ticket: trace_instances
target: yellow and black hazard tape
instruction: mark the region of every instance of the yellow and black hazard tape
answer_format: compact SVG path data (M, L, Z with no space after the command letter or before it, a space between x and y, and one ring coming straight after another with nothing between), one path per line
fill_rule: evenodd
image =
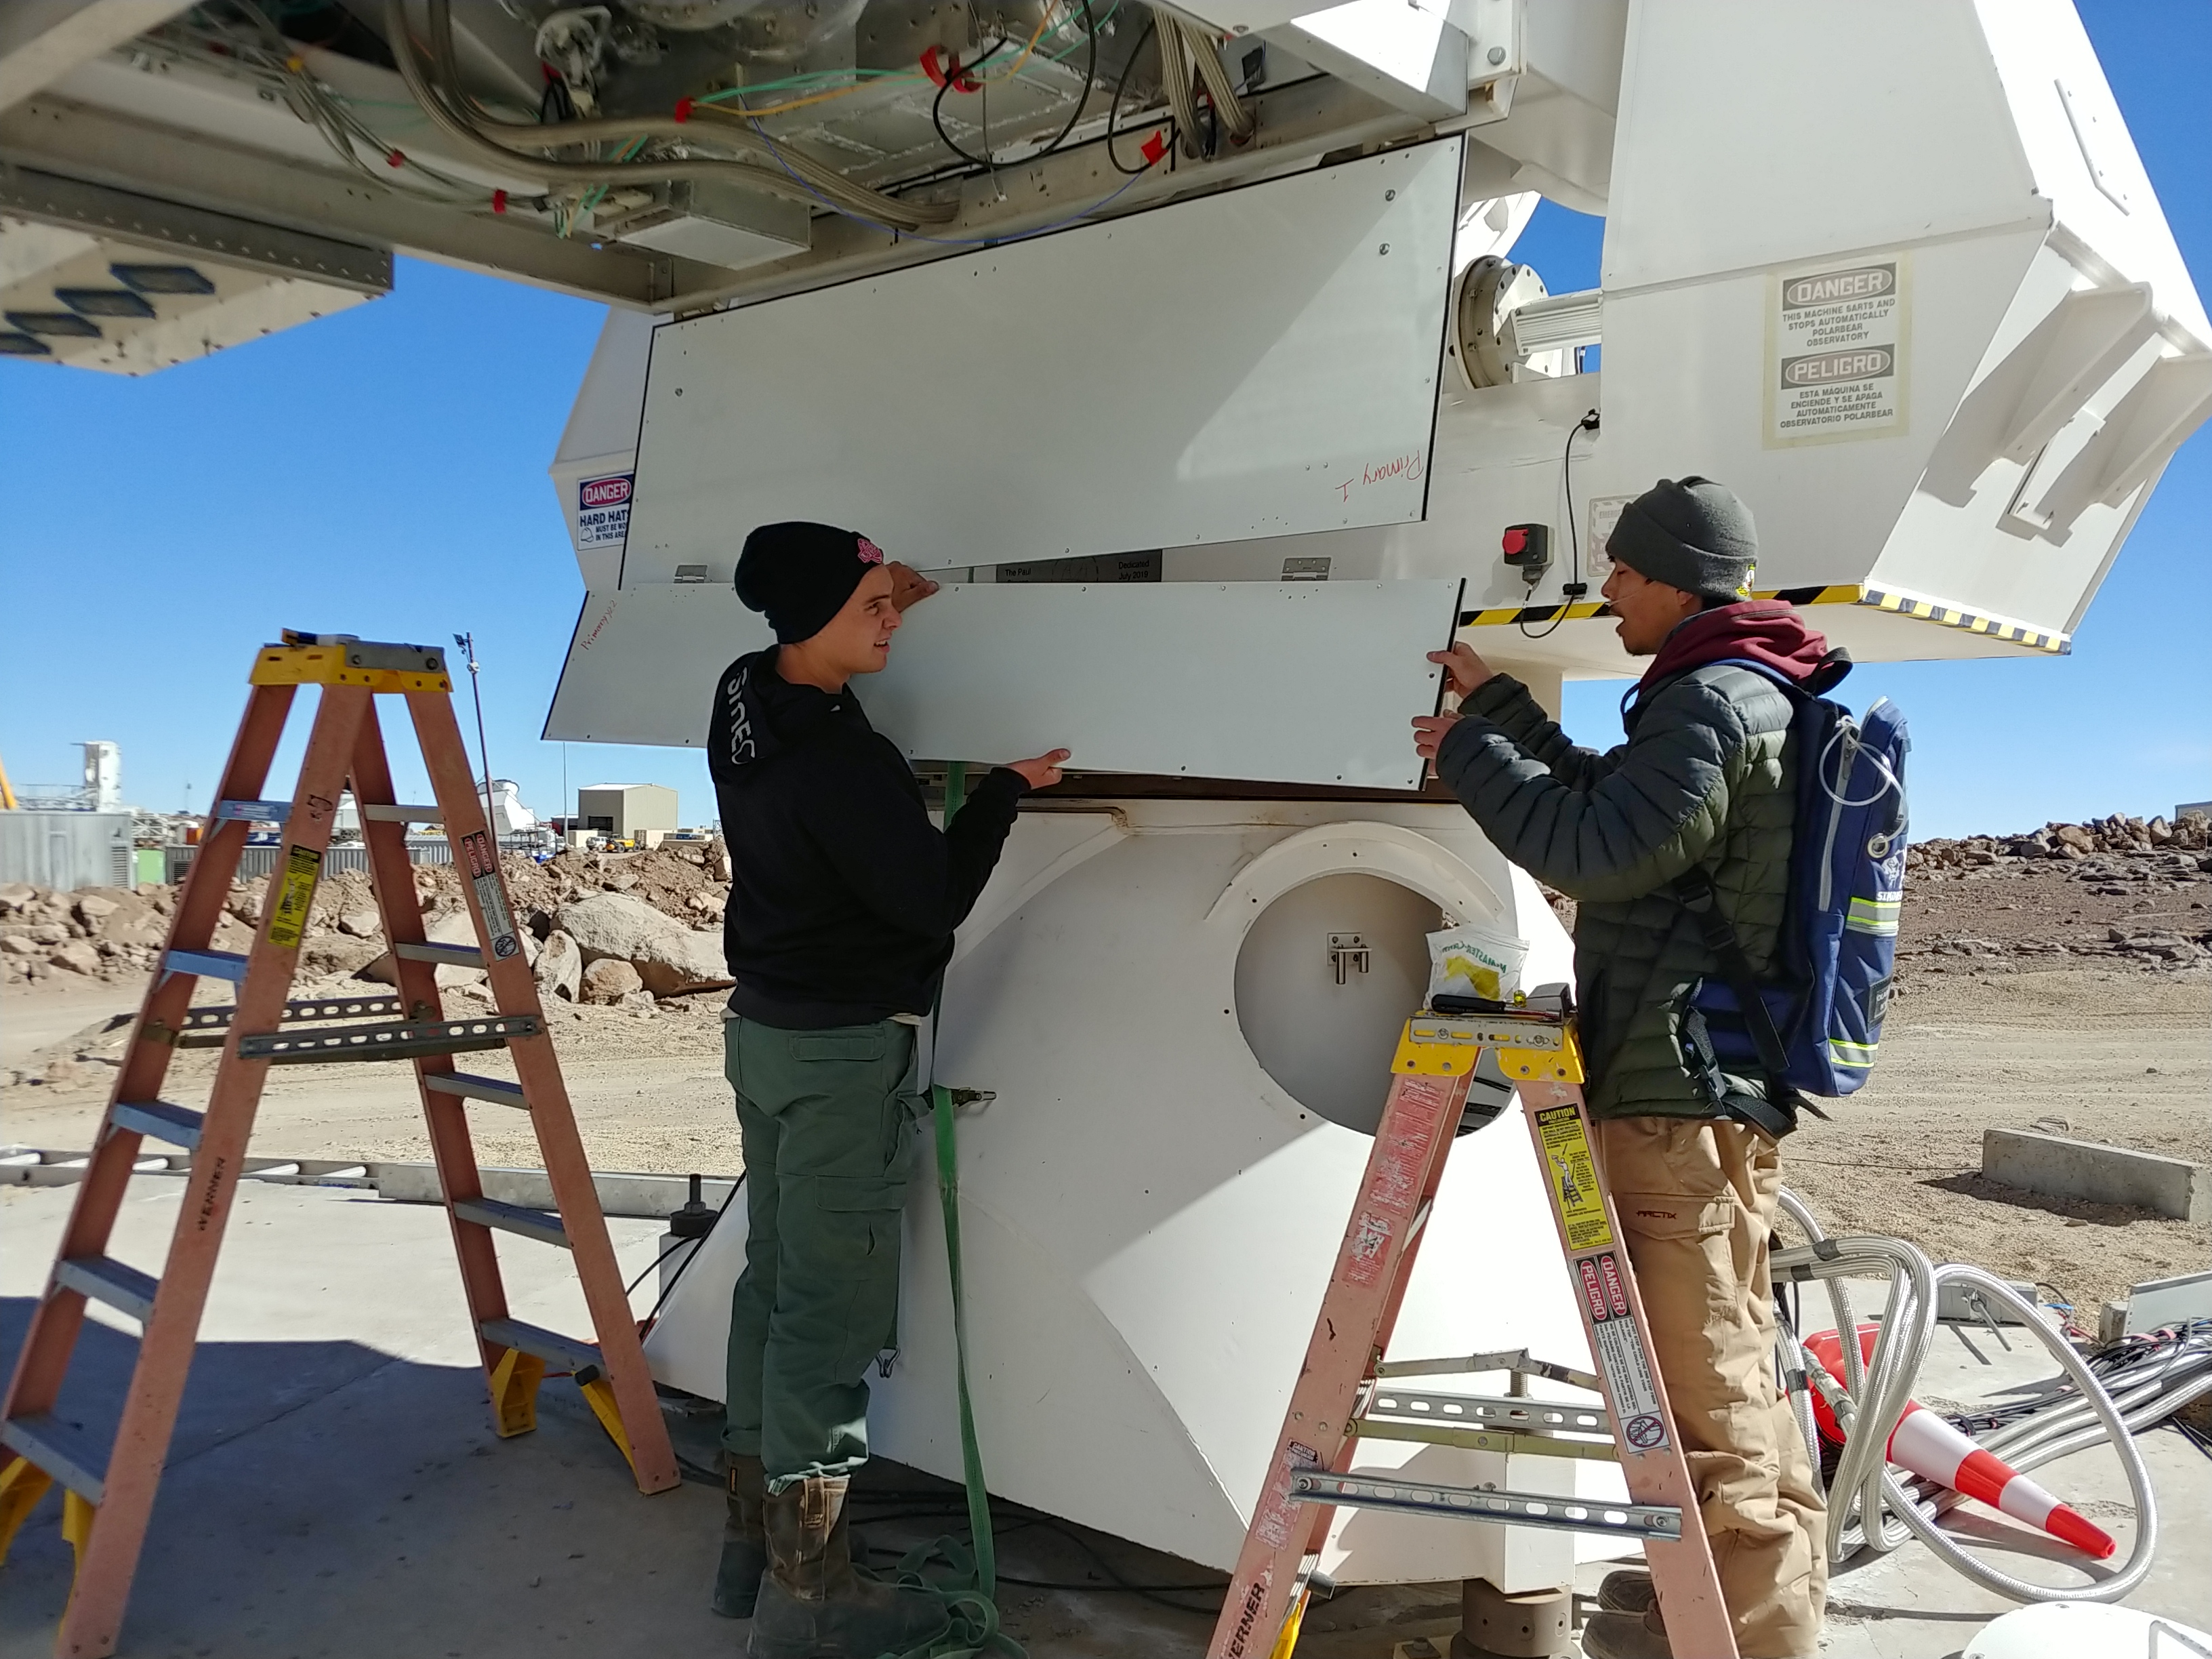
M1839 604L1861 605L2051 653L2063 653L2071 650L2067 636L1923 599L1850 584L1803 586L1754 592L1753 598L1801 606ZM1496 608L1462 612L1459 626L1544 625L1610 615L1610 608L1601 601L1577 601L1563 608L1558 605Z
M2070 653L2070 641L2066 635L2031 628L2018 623L1979 615L1955 607L1905 594L1890 593L1868 587L1857 603L2053 653Z

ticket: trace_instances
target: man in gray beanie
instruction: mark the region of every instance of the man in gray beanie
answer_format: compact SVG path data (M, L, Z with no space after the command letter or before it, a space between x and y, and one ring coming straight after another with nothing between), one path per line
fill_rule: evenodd
M1725 487L1695 476L1662 481L1626 507L1606 545L1615 568L1601 589L1629 655L1653 659L1623 713L1627 743L1603 753L1575 746L1518 681L1492 671L1464 643L1438 653L1461 702L1455 713L1415 720L1416 744L1504 855L1577 902L1576 973L1589 1109L1651 1325L1651 1336L1743 1659L1796 1659L1816 1652L1826 1601L1825 1522L1803 1441L1774 1382L1768 1249L1780 1182L1778 1141L1795 1127L1790 1102L1771 1100L1764 1081L1724 1074L1688 1001L1700 979L1722 973L1676 884L1701 871L1756 970L1768 970L1784 916L1795 812L1791 698L1765 672L1815 691L1841 676L1835 656L1789 605L1751 598L1757 538L1751 511ZM1673 1653L1647 1573L1609 1574L1583 1639L1588 1659L1668 1659Z

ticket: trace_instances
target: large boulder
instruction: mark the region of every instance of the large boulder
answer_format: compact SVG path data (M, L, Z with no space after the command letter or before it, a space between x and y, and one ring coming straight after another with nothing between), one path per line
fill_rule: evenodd
M720 933L690 929L642 901L621 894L603 892L561 906L556 918L559 929L574 939L587 966L605 958L628 962L637 969L644 988L657 997L730 984Z
M47 960L52 965L88 976L100 975L104 961L96 948L88 942L75 940L62 945L49 954Z
M641 994L642 981L636 969L624 960L612 957L598 959L583 969L580 977L580 995L583 1002L604 1005L623 1005L633 994Z
M556 928L547 936L538 949L533 971L541 1000L579 1000L584 963L582 954L573 936Z

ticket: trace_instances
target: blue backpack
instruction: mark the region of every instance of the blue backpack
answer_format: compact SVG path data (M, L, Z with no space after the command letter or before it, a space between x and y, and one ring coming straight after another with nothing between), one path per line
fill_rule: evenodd
M1799 1108L1826 1116L1808 1097L1840 1098L1861 1088L1873 1066L1893 981L1906 847L1907 811L1904 773L1910 742L1903 713L1884 698L1859 717L1820 695L1849 672L1849 660L1838 654L1802 687L1771 668L1746 659L1729 662L1780 684L1792 702L1797 787L1786 915L1770 975L1756 975L1701 868L1678 878L1674 890L1695 917L1722 970L1720 979L1699 981L1685 1022L1686 1052L1733 1111L1778 1135L1789 1132ZM1721 1073L1765 1077L1770 1097L1765 1103L1724 1092Z

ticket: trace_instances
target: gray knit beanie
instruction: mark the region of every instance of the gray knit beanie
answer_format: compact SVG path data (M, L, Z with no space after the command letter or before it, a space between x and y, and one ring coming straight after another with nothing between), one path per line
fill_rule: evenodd
M1710 599L1748 599L1757 550L1756 528L1749 508L1727 487L1692 475L1678 481L1663 479L1624 507L1606 545L1608 556L1643 576Z

